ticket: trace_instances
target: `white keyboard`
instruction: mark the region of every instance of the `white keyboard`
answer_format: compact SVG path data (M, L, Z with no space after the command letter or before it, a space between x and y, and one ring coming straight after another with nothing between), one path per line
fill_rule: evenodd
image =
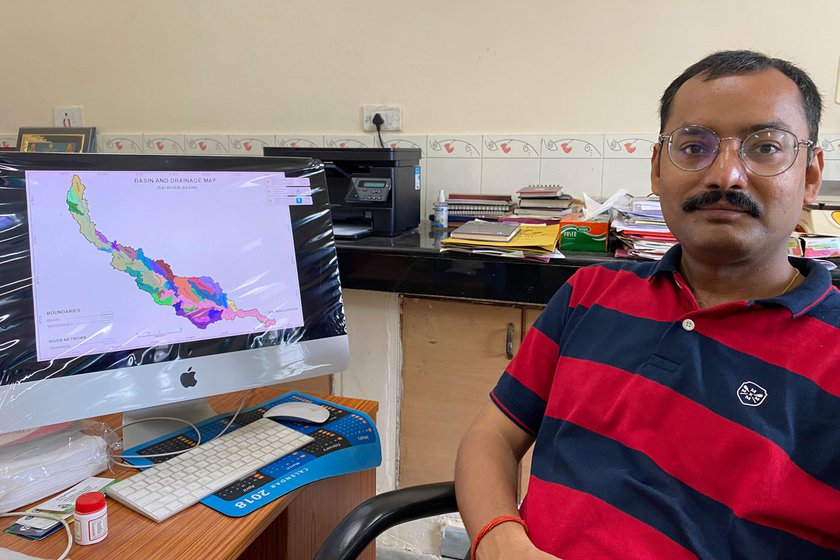
M262 418L237 429L109 486L105 491L109 496L156 521L161 522L215 492L311 442L312 438L267 418Z

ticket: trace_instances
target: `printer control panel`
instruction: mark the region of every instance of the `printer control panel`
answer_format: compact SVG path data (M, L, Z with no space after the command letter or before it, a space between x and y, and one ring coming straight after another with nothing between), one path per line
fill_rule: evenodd
M357 202L382 202L388 200L388 196L391 188L391 178L370 178L352 177L352 184L345 197L345 201L350 203Z

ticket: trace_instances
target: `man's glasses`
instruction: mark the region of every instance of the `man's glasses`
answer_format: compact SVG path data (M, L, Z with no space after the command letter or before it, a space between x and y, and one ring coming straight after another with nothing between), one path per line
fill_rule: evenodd
M670 159L675 166L686 171L699 171L707 168L714 162L720 150L721 141L734 140L740 142L739 156L747 169L754 174L767 177L781 174L790 168L796 159L800 150L800 145L804 145L809 150L814 146L813 141L801 141L792 133L781 129L767 128L751 134L744 138L730 137L720 138L714 131L701 126L691 125L677 129L668 134L661 134L658 140L664 144L667 140L667 151Z

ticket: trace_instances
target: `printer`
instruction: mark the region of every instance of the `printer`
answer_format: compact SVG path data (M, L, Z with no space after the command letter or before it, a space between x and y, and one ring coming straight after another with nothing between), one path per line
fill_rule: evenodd
M421 150L416 148L329 148L307 147L264 147L264 156L307 157L320 160L324 163L326 175L329 201L335 234L339 238L354 238L369 234L380 236L395 236L418 226L420 218L420 165Z

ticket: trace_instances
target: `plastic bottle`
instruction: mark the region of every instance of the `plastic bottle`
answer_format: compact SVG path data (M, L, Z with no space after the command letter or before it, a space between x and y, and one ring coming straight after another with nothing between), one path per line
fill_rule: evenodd
M433 218L433 227L439 229L446 229L448 226L448 206L446 202L444 190L440 189L438 200L434 203L433 208L434 215Z
M88 492L79 496L76 500L74 514L74 541L80 545L86 545L98 543L108 536L107 506L104 493L98 492Z

